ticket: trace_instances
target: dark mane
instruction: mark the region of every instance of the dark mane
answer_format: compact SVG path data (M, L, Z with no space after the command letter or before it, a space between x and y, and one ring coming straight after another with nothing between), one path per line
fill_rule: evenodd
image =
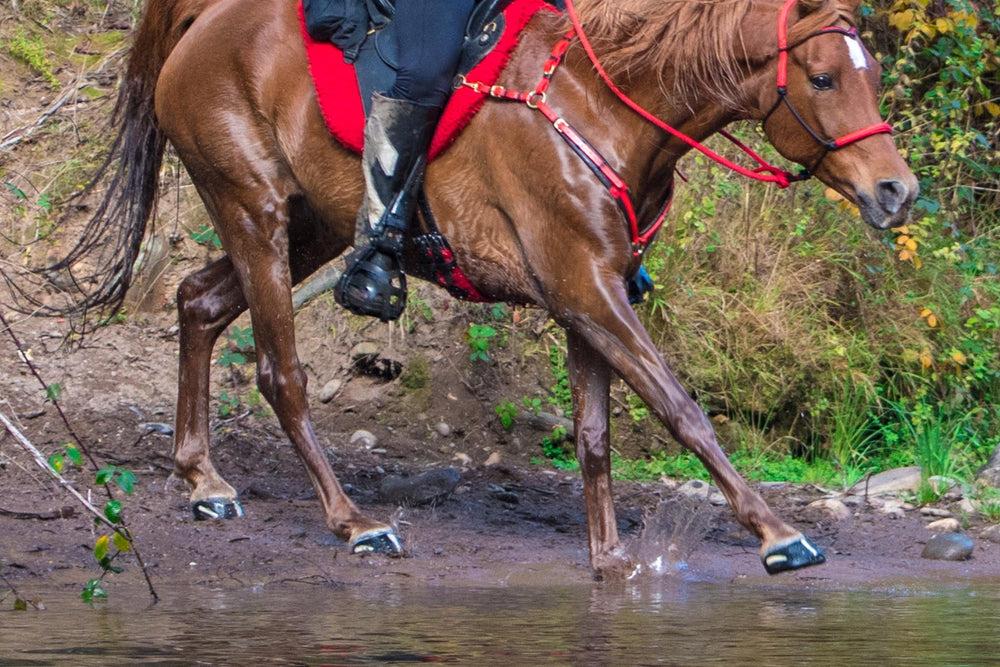
M653 72L659 77L662 89L680 99L691 100L706 96L729 107L737 105L732 93L746 75L742 68L752 50L742 42L741 26L751 9L760 4L759 0L577 0L576 6L586 33L611 76L623 82ZM807 23L830 23L833 16L844 13L834 7L817 12L825 3L821 0L803 0L799 3L804 11L817 13ZM776 41L776 25L773 32L765 38ZM773 0L776 10L780 1Z

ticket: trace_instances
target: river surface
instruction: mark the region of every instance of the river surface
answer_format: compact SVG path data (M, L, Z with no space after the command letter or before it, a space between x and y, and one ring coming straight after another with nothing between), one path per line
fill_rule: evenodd
M211 589L200 585L160 589L161 602L151 606L144 590L113 591L109 601L89 607L76 598L77 589L62 589L44 597L45 611L12 611L9 598L0 611L0 665L95 664L288 664L321 665L394 664L429 662L508 666L542 664L565 665L1000 665L1000 581L918 589L909 587L838 591L687 581L668 576L628 584L471 586L392 585L383 583L355 586L284 583L257 588Z

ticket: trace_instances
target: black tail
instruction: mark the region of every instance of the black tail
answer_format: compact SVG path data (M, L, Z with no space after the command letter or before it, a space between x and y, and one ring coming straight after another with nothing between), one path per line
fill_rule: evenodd
M28 270L25 281L16 280L1 266L0 275L14 297L16 309L54 316L66 316L83 323L85 330L121 309L157 201L160 169L166 142L155 117L154 102L155 86L163 65L173 47L203 8L215 0L150 0L145 9L130 55L111 121L117 130L108 155L83 195L107 180L107 190L76 242L62 259L46 267Z

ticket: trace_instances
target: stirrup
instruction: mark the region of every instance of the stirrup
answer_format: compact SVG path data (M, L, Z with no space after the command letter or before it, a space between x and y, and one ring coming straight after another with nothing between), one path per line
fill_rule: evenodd
M381 321L386 322L398 319L405 308L407 289L405 274L401 269L398 257L393 254L383 252L371 245L358 251L356 259L348 258L348 265L334 289L334 297L338 304L357 315L378 317Z

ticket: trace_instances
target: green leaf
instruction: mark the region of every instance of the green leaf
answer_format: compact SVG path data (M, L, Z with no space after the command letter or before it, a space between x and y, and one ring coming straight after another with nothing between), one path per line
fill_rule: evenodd
M24 599L20 598L16 598L13 607L14 611L27 611L27 603Z
M73 463L78 466L82 466L83 461L82 456L79 450L74 445L66 443L66 455L70 460Z
M127 552L131 550L131 541L119 532L114 533L112 538L114 546L121 552Z
M58 473L61 473L64 467L64 457L60 454L54 454L48 458L48 462L49 466Z
M125 493L130 495L133 491L135 484L137 480L135 474L129 470L123 469L118 469L118 473L116 481L118 485Z
M108 535L103 535L97 539L93 551L95 558L98 562L103 561L107 556L109 541Z
M47 399L53 402L58 401L61 395L61 387L58 383L54 383L46 386L46 395Z
M106 484L112 480L117 469L115 466L107 466L96 472L96 484L101 485Z
M113 523L119 523L123 517L121 517L122 507L121 502L112 500L105 505L104 514L107 519Z
M4 183L7 187L17 199L23 200L27 200L25 193L19 188L9 182Z
M101 586L102 583L100 579L90 579L83 587L81 594L81 599L86 602L90 603L97 599L107 599L107 593Z

